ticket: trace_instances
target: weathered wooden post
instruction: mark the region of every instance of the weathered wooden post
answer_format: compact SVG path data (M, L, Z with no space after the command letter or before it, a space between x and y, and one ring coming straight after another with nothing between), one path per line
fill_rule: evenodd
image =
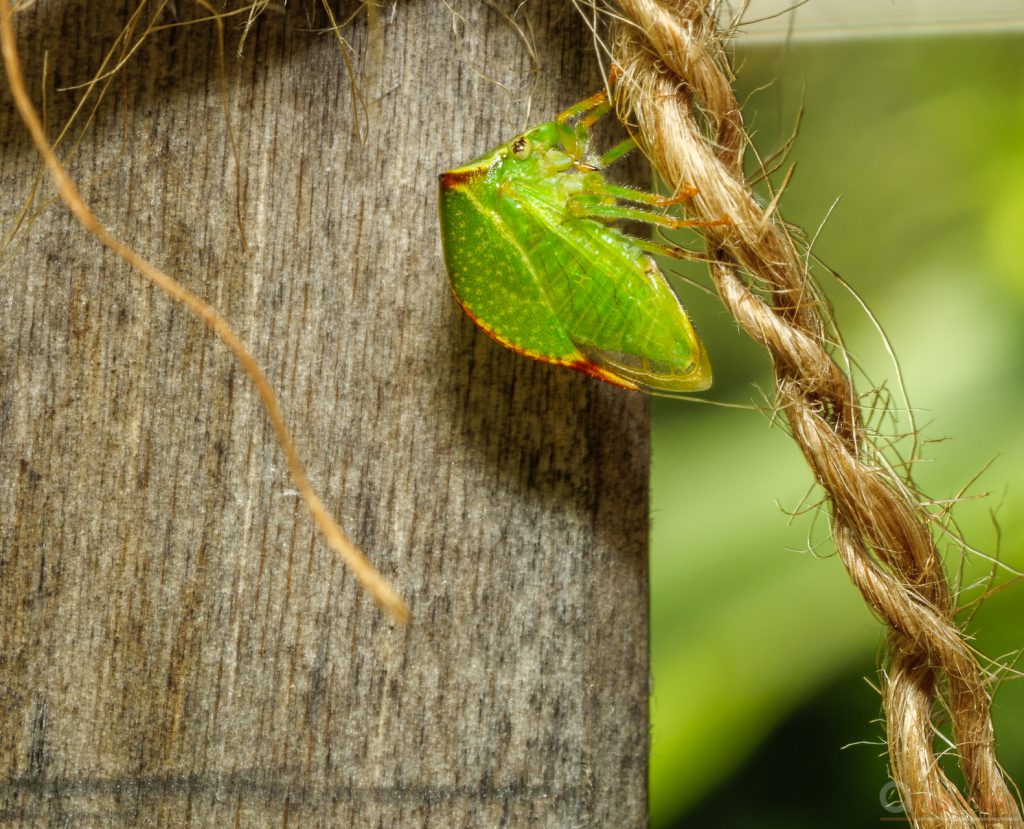
M456 44L447 5L403 3L384 25L384 60L375 87L363 89L377 115L365 146L352 131L352 91L333 36L314 33L303 9L264 15L227 68L228 108L239 146L237 174L223 117L215 31L197 27L153 33L112 83L79 148L60 147L87 200L113 231L222 310L249 344L278 390L313 481L346 529L396 584L414 610L411 626L397 629L371 604L323 543L294 493L260 404L227 350L198 322L150 287L82 231L58 202L25 221L0 258L0 791L0 824L80 826L438 826L638 827L644 825L647 745L647 402L594 381L519 359L478 334L449 297L436 234L436 174L526 125L484 73L517 77L531 65L516 31L483 3L465 8L465 36ZM16 17L21 55L38 107L45 51L50 134L68 118L76 96L53 90L91 78L131 11L69 0L36 4ZM560 3L534 9L541 76L534 92L532 121L549 115L599 84L585 29ZM0 106L0 220L9 232L41 166L3 88Z

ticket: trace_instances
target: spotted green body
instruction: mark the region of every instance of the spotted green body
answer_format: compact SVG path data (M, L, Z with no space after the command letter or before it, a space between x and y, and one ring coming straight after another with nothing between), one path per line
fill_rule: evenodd
M440 217L444 255L454 295L473 321L494 339L526 356L577 370L626 388L674 394L708 388L712 379L704 347L657 264L642 246L652 249L657 246L626 233L611 223L618 218L634 218L666 225L673 221L660 212L622 206L622 200L661 205L670 201L612 185L603 176L605 160L590 153L589 128L592 118L569 124L589 104L585 101L474 160L440 175Z

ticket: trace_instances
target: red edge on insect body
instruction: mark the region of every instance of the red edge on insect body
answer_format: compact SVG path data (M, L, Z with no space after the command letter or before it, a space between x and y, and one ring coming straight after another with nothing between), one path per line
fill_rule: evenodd
M467 308L453 291L456 300L466 314L473 322L479 328L489 337L519 355L534 359L538 361L558 366L562 366L600 380L620 388L636 391L640 390L640 386L611 373L594 363L581 357L562 359L523 348L498 334L484 323Z
M584 359L577 359L579 360L562 363L567 367L591 377L598 379L617 387L638 392L642 387L610 372L598 365Z
M441 188L446 190L456 188L465 185L486 174L486 169L473 168L471 169L457 169L444 172L439 175L439 180Z

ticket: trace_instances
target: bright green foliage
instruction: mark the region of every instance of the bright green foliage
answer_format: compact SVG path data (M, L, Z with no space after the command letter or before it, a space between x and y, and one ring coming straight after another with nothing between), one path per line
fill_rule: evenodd
M671 200L610 184L601 170L634 147L628 140L602 156L591 154L589 127L609 109L603 93L569 108L554 120L541 124L467 164L440 175L440 216L445 259L454 294L471 319L495 340L528 357L568 367L623 387L672 394L709 388L712 379L706 353L682 307L649 252L679 255L678 251L627 234L610 223L618 219L631 219L673 228L699 224L671 217L656 209L678 203L692 193ZM645 207L626 206L629 201Z
M916 485L938 501L935 531L954 522L972 546L1024 571L1024 93L1024 30L997 33L769 43L737 38L738 98L764 157L782 146L799 166L781 202L786 220L818 234L812 252L856 286L857 298L822 268L818 273L851 354L867 373L858 389L898 389L892 358L874 320L892 340L922 433L925 462L914 467ZM875 685L882 630L851 585L835 553L807 464L782 429L768 429L764 417L654 402L652 439L651 638L652 703L650 801L651 829L800 829L908 826L904 819L881 806L889 787ZM960 616L980 653L1010 661L1024 643L1024 589L1003 568L970 554L963 570L956 548L940 533L948 571L971 610ZM686 303L711 354L720 354L715 397L729 403L751 403L754 387L769 393L773 385L769 364L713 297L699 295ZM1011 672L993 686L998 759L1018 785L1024 782L1024 683ZM880 423L870 395L863 400L868 421L888 437L909 431L900 395L893 392L899 422ZM947 515L947 500L967 496ZM897 443L907 457L910 439Z

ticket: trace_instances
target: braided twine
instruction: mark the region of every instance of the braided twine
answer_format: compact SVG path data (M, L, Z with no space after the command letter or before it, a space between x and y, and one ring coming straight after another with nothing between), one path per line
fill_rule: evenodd
M634 125L637 138L668 185L678 191L691 184L699 190L691 206L697 218L731 217L731 227L707 229L712 278L721 299L741 327L766 348L773 361L778 407L828 499L834 544L851 578L874 613L887 625L887 663L881 673L891 774L915 827L1024 827L1019 807L997 764L986 677L953 617L957 609L930 528L930 515L911 486L880 459L863 425L861 411L849 377L830 355L827 343L828 317L815 286L784 226L754 196L742 172L746 134L731 82L733 78L709 0L617 0L610 52L622 72L614 91L622 122ZM946 710L968 791L962 794L941 769L934 747L937 730L932 717L936 708Z

